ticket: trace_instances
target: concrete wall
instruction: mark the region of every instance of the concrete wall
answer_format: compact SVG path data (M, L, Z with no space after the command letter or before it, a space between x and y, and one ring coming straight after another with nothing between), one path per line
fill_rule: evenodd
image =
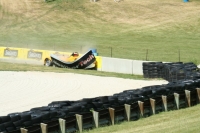
M102 57L102 64L101 69L98 69L99 71L112 72L128 74L141 75L143 75L142 63L147 61L134 60L124 59L114 58L106 57Z
M112 58L106 57L102 57L102 66L101 71L112 72L123 73L128 74L132 74L132 60L124 59Z
M96 60L97 70L100 71L111 72L128 74L143 75L142 64L143 62L147 62L146 61L134 60L125 59L106 57L96 56ZM24 61L28 59L30 62L30 63L34 62L34 64L41 64L42 66L45 59L46 58L50 58L50 54L59 52L57 51L53 51L41 50L33 49L17 48L9 47L11 48L4 47L0 47L0 59L2 59L10 61L7 59L14 59L17 61ZM59 51L60 54L70 54L72 53L65 52L61 52Z
M133 73L131 74L138 75L143 75L143 68L142 63L147 61L133 60L132 61L132 69L133 67L132 71Z

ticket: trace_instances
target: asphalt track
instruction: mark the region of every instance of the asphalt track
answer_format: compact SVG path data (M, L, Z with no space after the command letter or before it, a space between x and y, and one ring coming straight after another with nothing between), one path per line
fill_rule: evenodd
M110 95L121 92L124 90L139 88L144 86L153 85L166 84L168 81L147 81L127 79L118 78L110 77L104 77L87 75L68 73L39 72L18 72L0 71L0 101L1 105L0 110L0 116L7 115L8 113L21 112L29 110L32 108L37 107L45 106L49 103L53 101L66 100L79 100L83 98L89 98L101 96Z

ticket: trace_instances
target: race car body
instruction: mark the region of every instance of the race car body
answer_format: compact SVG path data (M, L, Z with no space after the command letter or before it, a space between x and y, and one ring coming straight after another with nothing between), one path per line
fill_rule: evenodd
M91 50L89 51L83 55L81 56L76 52L72 53L71 55L63 54L57 54L59 53L51 54L50 57L52 59L46 59L44 65L49 66L54 66L64 68L82 69L84 69L95 68L96 66L96 59Z

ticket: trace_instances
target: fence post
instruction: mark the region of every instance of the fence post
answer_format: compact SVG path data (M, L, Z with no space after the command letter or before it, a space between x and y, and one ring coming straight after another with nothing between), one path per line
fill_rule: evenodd
M180 61L180 48L179 50L179 63Z
M28 130L24 128L20 128L21 133L28 133Z
M79 128L79 132L82 133L83 127L82 115L76 114L76 118L78 127Z
M190 95L190 91L186 90L185 89L185 93L187 100L189 108L191 105Z
M112 124L113 126L114 124L115 115L114 110L116 109L110 108L109 107L109 112Z
M144 102L138 101L138 103L140 110L140 114L142 118L144 114Z
M178 93L174 93L175 100L177 107L178 110L179 108L179 94Z
M196 88L197 90L198 104L200 101L200 88Z
M82 46L81 44L80 53L82 53Z
M99 112L93 111L92 110L94 122L95 123L95 127L98 128L99 126Z
M131 105L125 104L125 109L128 122L129 120L130 122L131 109Z
M59 118L59 123L61 131L61 133L65 133L65 129L66 125L65 127L66 121L63 119Z
M112 46L111 48L111 58L112 56Z
M150 98L150 102L153 114L154 116L155 114L155 99Z
M163 96L162 94L162 99L165 111L167 111L167 96Z
M146 51L146 60L147 62L148 54L148 48Z
M47 124L42 123L40 124L42 132L43 133L48 133L47 128Z

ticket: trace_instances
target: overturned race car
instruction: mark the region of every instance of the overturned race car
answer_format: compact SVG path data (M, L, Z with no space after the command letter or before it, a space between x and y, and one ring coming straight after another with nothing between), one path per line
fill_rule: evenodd
M50 55L50 58L46 58L44 62L44 65L47 66L51 66L64 68L81 69L95 69L96 67L96 59L91 50L87 52L83 55L79 55L79 53L78 52L74 52L70 55L65 54L61 54L57 53L53 54Z

